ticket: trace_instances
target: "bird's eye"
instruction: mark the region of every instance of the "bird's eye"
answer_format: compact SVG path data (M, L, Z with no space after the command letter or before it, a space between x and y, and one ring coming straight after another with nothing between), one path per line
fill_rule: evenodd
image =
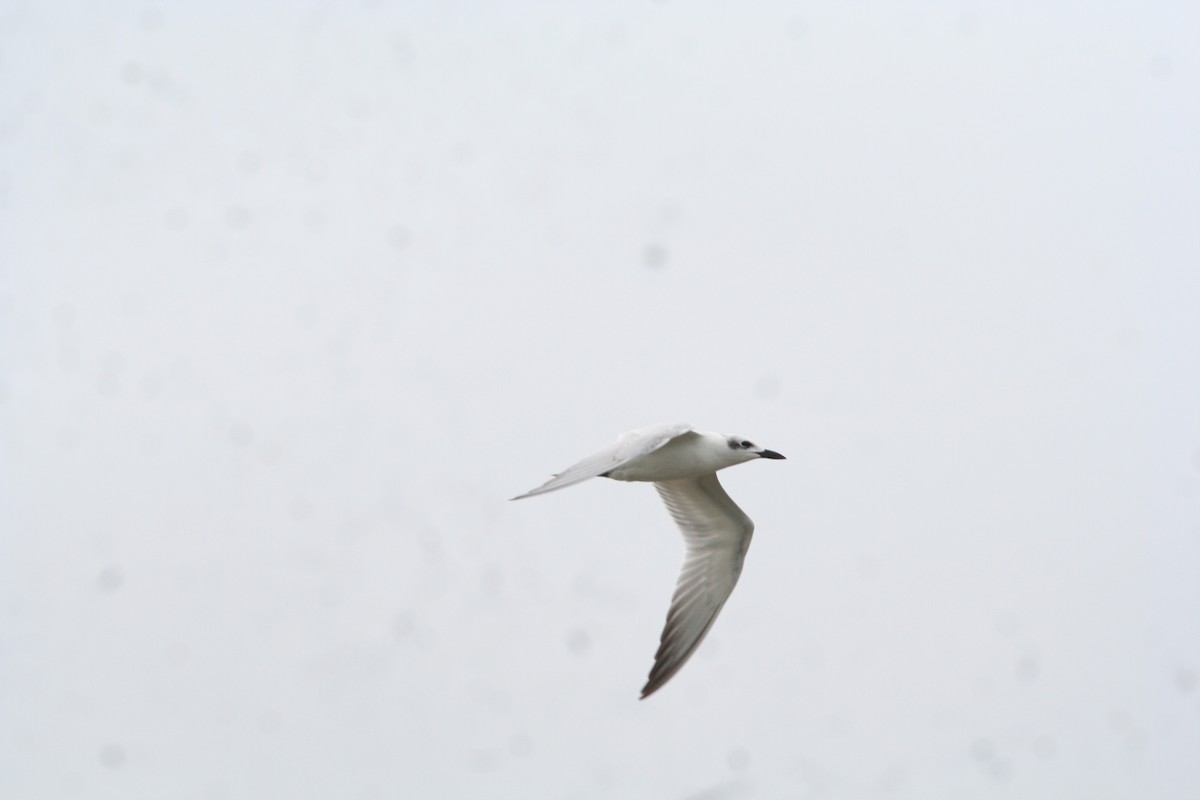
M752 442L748 441L742 441L741 443L741 447L747 449L751 448L753 446Z

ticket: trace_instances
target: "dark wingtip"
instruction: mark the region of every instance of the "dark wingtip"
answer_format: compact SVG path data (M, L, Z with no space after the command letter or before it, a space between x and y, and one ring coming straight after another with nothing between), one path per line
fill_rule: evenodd
M640 693L639 700L645 700L664 686L674 675L682 665L682 661L672 669L664 673L660 669L660 665L657 661Z

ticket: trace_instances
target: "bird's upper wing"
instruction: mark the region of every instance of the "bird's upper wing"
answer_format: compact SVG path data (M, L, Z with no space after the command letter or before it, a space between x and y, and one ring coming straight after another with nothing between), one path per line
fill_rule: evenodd
M644 427L621 435L613 444L573 465L535 489L511 499L516 500L564 488L611 471L639 457L655 451L674 439L693 431L692 426L687 424L669 424Z
M686 556L675 590L653 667L641 695L643 699L664 685L692 655L709 630L737 582L754 528L753 521L732 501L713 473L696 478L657 482L655 486L685 538Z

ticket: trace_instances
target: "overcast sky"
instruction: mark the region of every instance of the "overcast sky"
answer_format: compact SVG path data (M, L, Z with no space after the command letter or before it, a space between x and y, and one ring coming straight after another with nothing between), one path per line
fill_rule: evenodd
M1200 14L1190 3L847 3L276 3L0 2L0 795L6 798L351 798L1157 798L1195 798L1200 786ZM659 694L639 703L682 554L682 541L651 487L599 480L516 504L506 502L629 428L676 421L750 438L789 457L725 471L721 480L758 526L739 586L697 656Z

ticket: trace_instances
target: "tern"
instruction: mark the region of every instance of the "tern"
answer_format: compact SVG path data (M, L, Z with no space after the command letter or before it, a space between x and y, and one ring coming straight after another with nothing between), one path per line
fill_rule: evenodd
M755 459L785 459L782 455L740 437L700 431L685 423L643 427L620 435L614 443L564 470L542 485L511 500L530 497L571 486L594 477L653 483L685 539L686 553L649 678L640 694L643 700L669 681L696 651L736 585L754 529L754 523L727 494L717 479L716 471Z

